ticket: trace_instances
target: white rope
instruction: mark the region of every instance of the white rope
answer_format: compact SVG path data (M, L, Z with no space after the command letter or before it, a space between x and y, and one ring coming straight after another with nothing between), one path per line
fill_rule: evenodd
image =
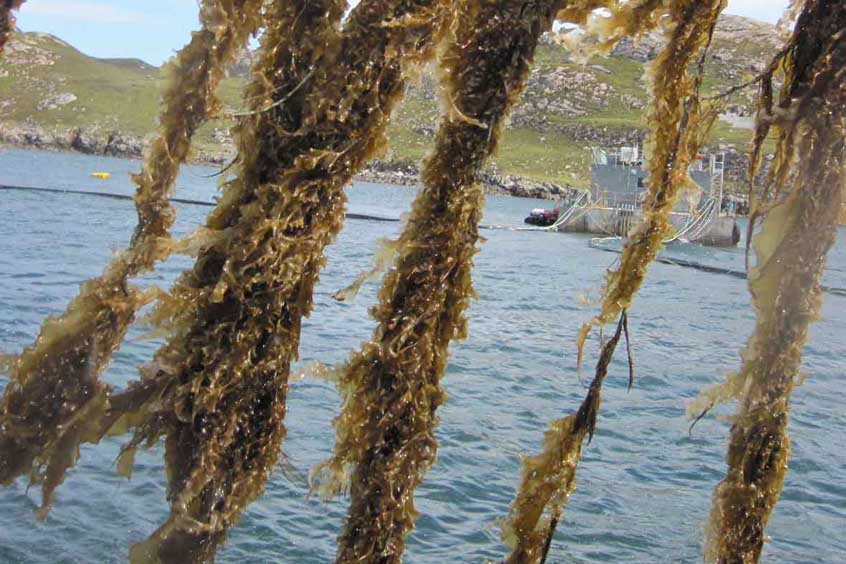
M686 223L671 237L663 241L664 244L668 244L683 238L690 241L694 240L700 236L704 230L710 223L713 218L713 214L715 207L715 199L709 199L699 214L690 214ZM696 234L688 237L690 233Z

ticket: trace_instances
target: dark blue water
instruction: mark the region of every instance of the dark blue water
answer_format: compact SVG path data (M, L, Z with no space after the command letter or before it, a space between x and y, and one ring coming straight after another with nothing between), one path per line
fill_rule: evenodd
M574 339L580 325L596 311L582 299L599 297L603 275L616 256L587 248L588 238L574 235L487 230L474 274L479 297L471 306L469 340L454 346L445 382L450 399L441 411L439 460L415 496L421 516L408 544L407 563L480 562L501 558L498 521L505 515L517 484L520 455L537 451L546 422L572 412L585 394L575 372ZM684 402L739 364L738 353L754 325L747 290L741 280L656 263L630 314L637 371L636 387L628 394L623 354L615 361L605 392L597 436L585 452L575 491L556 536L550 562L697 562L713 486L723 475L728 408L701 422L689 437ZM782 498L771 520L765 562L846 562L846 390L846 297L825 296L821 321L813 325L803 367L811 376L795 393L790 427L794 453ZM98 273L112 252L126 244L136 218L131 202L76 195L0 191L0 352L14 352L33 341L43 317L61 312L82 281ZM166 518L165 483L160 449L139 455L131 482L114 475L118 440L83 448L80 461L58 493L52 513L44 524L34 520L39 494L22 481L0 491L0 563L125 562L129 543L143 540ZM332 385L311 381L294 381L289 400L288 471L274 474L265 496L250 507L218 561L226 563L329 562L347 504L343 498L326 504L306 498L308 468L328 456L332 442L331 422L340 407ZM314 314L304 325L302 361L339 362L370 336L373 324L367 315L377 287L367 285L353 304L335 303L330 296L369 265L377 240L398 234L399 224L350 221L329 254L318 290ZM126 174L139 164L121 160L7 150L0 152L0 183L131 193ZM349 189L351 211L400 217L415 194L410 189L358 184ZM151 356L157 344L137 340L137 330L115 358L106 380L120 387L137 374L137 366ZM543 202L491 197L486 207L485 222L518 225L529 210ZM179 180L178 197L211 200L215 193L213 169L189 166ZM670 253L733 268L742 268L742 252L677 246ZM841 232L826 275L826 284L846 287L846 253ZM180 204L176 233L184 234L201 222L209 208ZM189 262L174 258L142 282L166 286ZM113 178L102 182L88 177L91 171L111 171ZM596 341L588 346L595 360Z

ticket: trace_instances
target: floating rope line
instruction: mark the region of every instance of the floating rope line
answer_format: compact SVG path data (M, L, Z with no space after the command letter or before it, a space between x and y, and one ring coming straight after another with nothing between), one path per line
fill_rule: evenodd
M172 252L168 231L175 218L168 200L181 164L187 159L193 134L216 109L215 90L226 69L259 25L258 11L263 0L204 0L200 7L201 31L194 33L191 42L179 51L167 69L170 76L163 94L159 134L147 150L140 174L133 176L138 223L129 247L109 262L101 276L82 283L79 293L60 316L45 321L33 346L27 348L11 363L10 380L0 403L0 483L7 484L25 473L42 486L42 503L39 516L46 516L54 490L63 481L65 470L76 462L79 443L97 438L96 422L108 407L110 388L98 379L119 346L137 311L156 297L155 290L143 292L129 285L129 278L146 271Z
M0 190L35 192L36 193L47 193L79 195L129 201L134 201L134 197L129 195L103 192L95 192L80 190L53 188L46 188L22 186L0 185ZM365 214L350 212L345 212L345 219L395 223L399 223L401 219L369 214ZM207 207L215 207L217 203L208 201L180 198L170 198L167 200L171 203L200 206Z
M748 276L745 271L704 264L683 259L663 256L658 255L654 260L654 262L698 270L707 273L724 275L733 277L742 280L749 280ZM588 243L591 248L607 252L620 254L621 251L601 245L603 242L610 239L620 241L620 237L611 237L613 238L593 239ZM820 290L829 294L846 297L846 288L829 286L820 284Z
M747 280L747 275L745 271L738 270L695 262L677 258L672 258L660 255L653 260L658 263L694 269L713 274L725 275L740 279ZM132 196L121 194L65 189L60 189L20 186L0 185L0 191L6 190L79 195L129 201L133 200ZM345 212L345 219L354 220L390 223L400 223L402 219L377 215ZM601 243L607 240L622 241L622 237L615 236L607 238L594 238L589 241L589 246L594 249L619 254L620 250L609 248ZM490 230L519 231L548 231L548 229L528 229L512 226L479 224L479 229ZM179 198L170 198L169 202L181 204L214 207L216 203L207 201ZM846 296L846 288L820 285L822 291L833 295Z

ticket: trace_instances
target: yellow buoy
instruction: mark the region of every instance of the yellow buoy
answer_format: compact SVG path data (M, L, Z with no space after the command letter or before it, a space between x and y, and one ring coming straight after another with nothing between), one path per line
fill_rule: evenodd
M111 175L109 174L111 173L103 172L94 172L90 174L92 175L90 176L100 179L109 179Z

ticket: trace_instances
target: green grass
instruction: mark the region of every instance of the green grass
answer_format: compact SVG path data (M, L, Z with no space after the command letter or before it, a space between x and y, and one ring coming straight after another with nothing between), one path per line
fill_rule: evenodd
M2 119L12 122L31 122L51 128L94 127L116 128L135 135L144 135L154 127L160 86L160 74L158 69L130 60L100 60L91 58L62 43L46 37L35 39L38 46L49 51L56 62L52 65L13 65L0 62L0 69L9 74L0 79L0 99L11 102L12 108ZM75 101L53 110L39 110L37 105L52 94L72 93L78 97Z
M0 121L8 123L30 123L51 129L86 128L114 129L142 137L153 132L156 126L160 92L163 82L161 70L133 59L96 59L87 56L60 41L45 35L26 34L27 41L48 52L55 61L54 65L22 65L0 60ZM502 173L576 185L587 185L589 173L589 152L585 143L576 142L561 131L573 125L601 128L611 133L645 129L642 110L632 110L623 103L622 95L637 98L644 106L647 101L643 63L619 57L595 57L585 66L572 63L563 47L544 44L539 47L535 63L540 72L550 72L560 67L570 73L589 72L596 81L610 85L611 91L603 107L593 100L577 100L590 109L589 115L576 117L547 113L547 124L539 129L516 127L506 130L494 162ZM389 146L385 159L418 163L431 149L440 113L431 88L413 87L409 92L388 130ZM751 136L749 130L735 129L718 120L711 135L711 144L727 144L744 151ZM222 82L218 93L225 109L240 109L244 79L228 78ZM229 129L231 123L218 119L203 127L196 136L197 150L214 151L217 147L213 133L215 129ZM706 75L705 91L711 94L729 87L723 68L714 66ZM78 100L56 109L39 111L38 104L51 95L72 92ZM531 100L548 99L576 94L553 91L528 91L524 95ZM730 46L743 57L760 57L762 49L758 44Z

